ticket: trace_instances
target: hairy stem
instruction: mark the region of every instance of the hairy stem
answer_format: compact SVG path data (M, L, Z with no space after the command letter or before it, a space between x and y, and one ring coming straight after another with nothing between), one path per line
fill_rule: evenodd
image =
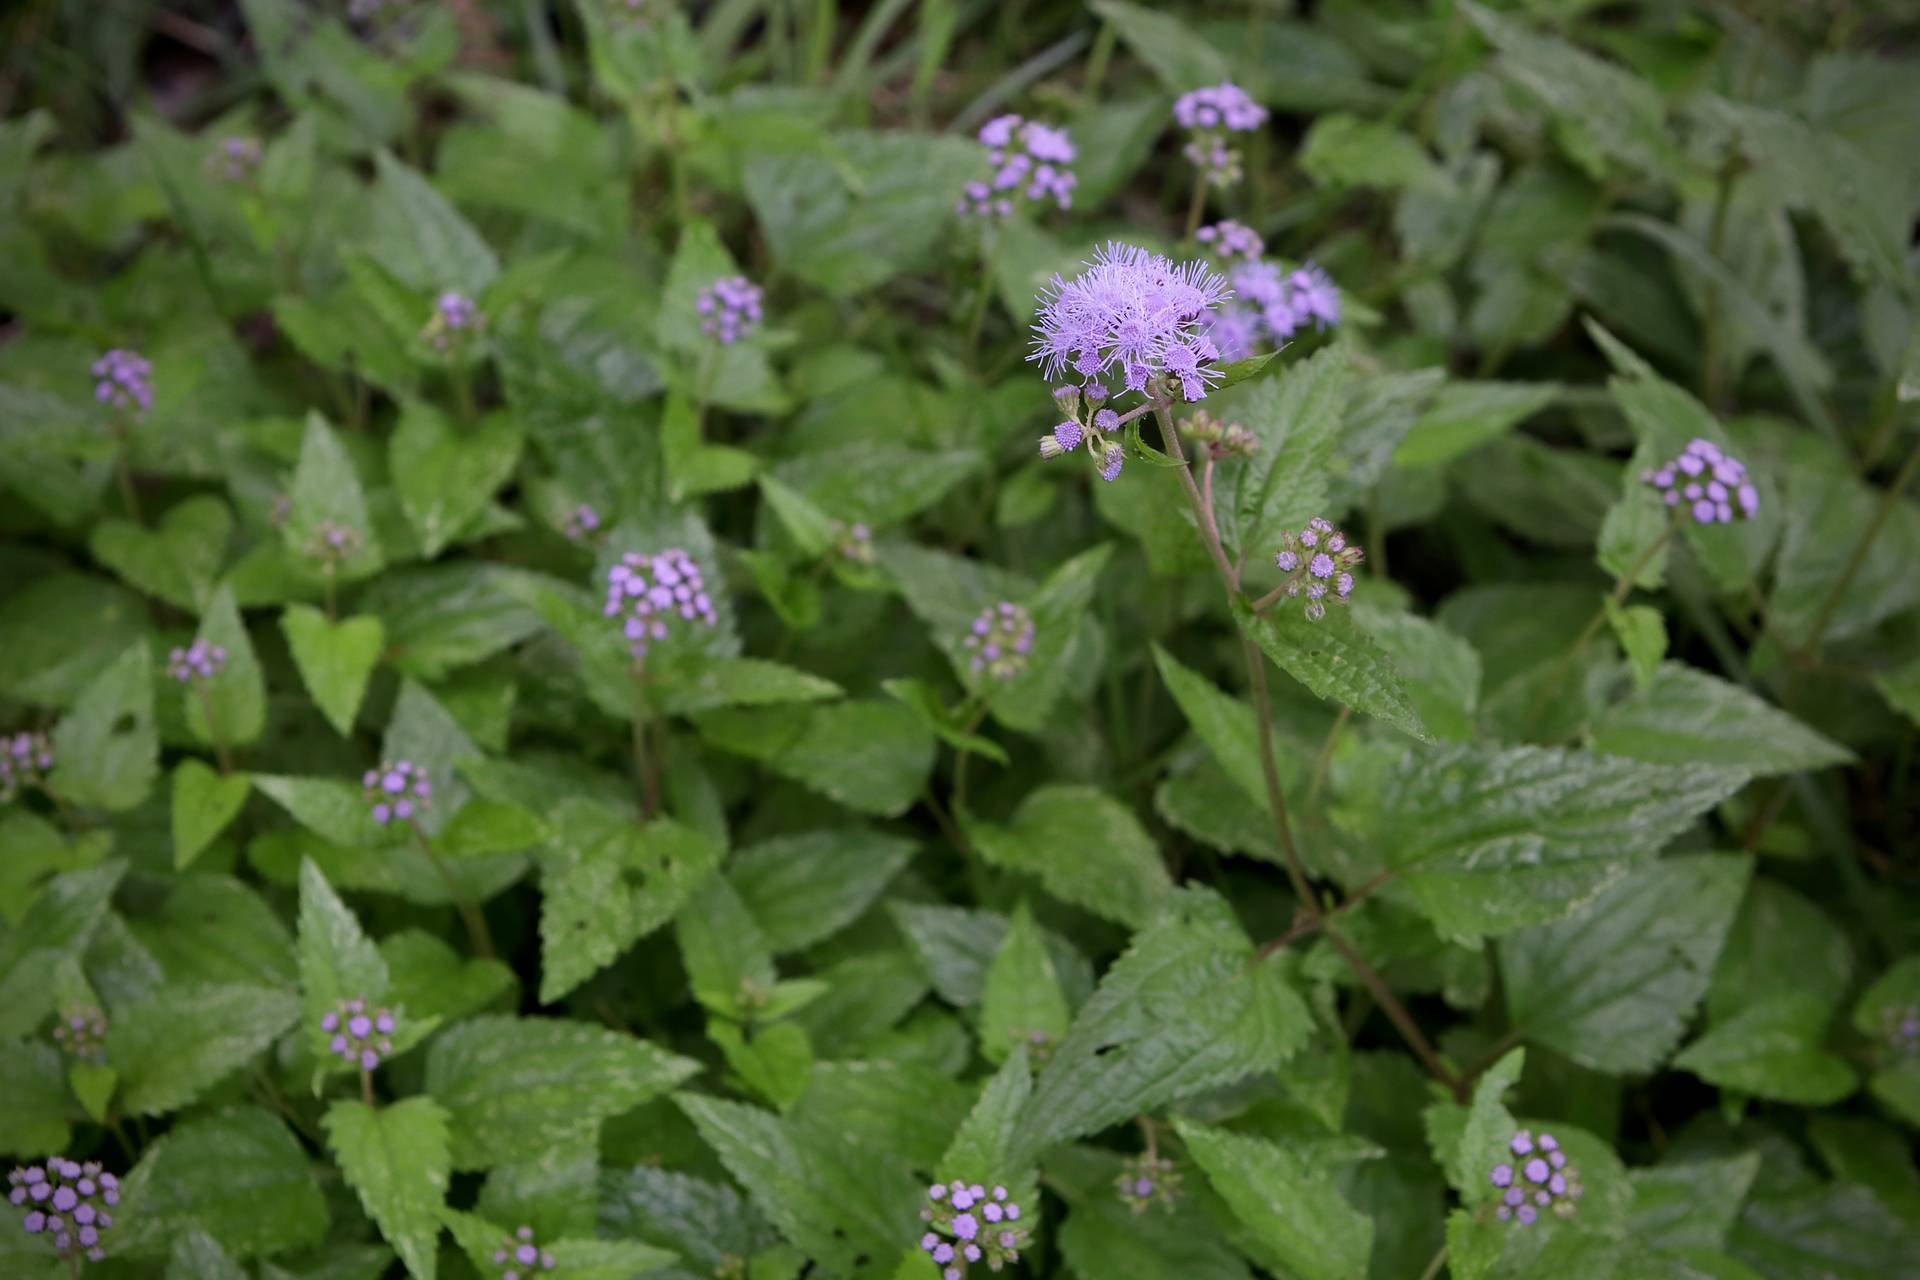
M636 781L639 793L641 818L643 822L652 819L660 810L661 788L657 762L648 748L647 738L649 715L644 683L636 674L633 681L632 736L632 749Z
M1847 590L1862 567L1874 542L1897 506L1904 490L1920 469L1920 446L1916 446L1883 494L1870 522L1828 594L1800 651L1805 656L1817 655L1824 633L1832 621Z
M359 1072L363 1102L370 1108L375 1107L375 1099L373 1089L371 1072L362 1066Z
M479 956L486 959L495 959L497 954L483 915L462 890L444 861L433 847L417 823L409 820L408 825L419 848L437 872L458 912L462 917L471 942Z
M196 677L193 681L208 729L208 733L215 747L222 775L230 775L233 770L232 758L204 680Z
M1199 168L1196 173L1195 183L1189 203L1182 243L1194 243L1204 213L1208 174L1204 168Z
M1611 610L1622 605L1641 575L1662 549L1668 545L1675 530L1677 517L1669 519L1661 534L1621 576L1610 593L1606 604L1594 614L1570 647L1557 663L1535 695L1524 722L1529 731L1537 721L1547 702L1560 687L1580 651L1596 636Z

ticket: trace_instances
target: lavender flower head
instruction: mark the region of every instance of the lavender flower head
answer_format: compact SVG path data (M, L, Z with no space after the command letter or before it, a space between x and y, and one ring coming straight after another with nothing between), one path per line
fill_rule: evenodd
M54 755L48 738L42 733L22 731L0 737L0 804L10 801L24 788L43 784L53 767Z
M1244 258L1250 260L1259 258L1264 251L1264 242L1261 236L1251 228L1233 220L1226 220L1219 223L1200 227L1195 233L1196 240L1222 259Z
M1243 176L1240 153L1227 145L1223 135L1211 133L1193 136L1183 147L1183 155L1201 174L1208 185L1224 188L1236 185Z
M968 182L955 206L961 216L1006 217L1014 211L1016 199L1043 206L1050 200L1060 209L1070 208L1077 177L1068 167L1078 154L1066 130L1026 119L1016 114L1005 114L987 122L977 134L993 171L989 180Z
M17 1167L9 1173L9 1203L25 1210L22 1225L28 1235L47 1234L60 1257L71 1262L83 1256L97 1262L105 1256L100 1244L102 1232L114 1224L108 1209L119 1204L119 1180L95 1161L83 1164L53 1156L43 1165Z
M320 560L323 572L331 574L357 553L361 544L360 535L354 530L329 520L324 520L317 528L308 549L309 554Z
M863 522L854 522L849 526L835 520L832 530L835 541L834 551L841 557L854 564L870 565L875 562L876 556L870 527Z
M476 303L465 295L452 291L442 293L436 301L434 311L422 331L422 337L441 354L449 354L458 350L472 333L480 327L483 319Z
M371 815L376 823L387 825L394 821L409 821L430 804L431 785L424 768L406 760L382 763L378 768L367 770L363 776L363 795L371 807Z
M1344 534L1324 518L1316 517L1298 532L1288 531L1282 537L1283 549L1275 555L1275 564L1286 576L1280 588L1288 599L1306 596L1305 615L1309 620L1317 621L1324 617L1326 601L1346 602L1356 582L1352 571L1363 558L1363 550L1349 542Z
M1230 275L1237 307L1243 305L1252 310L1260 328L1276 345L1284 343L1309 324L1319 331L1338 324L1342 314L1341 293L1324 271L1310 262L1291 272L1284 272L1273 262L1255 259L1237 266Z
M92 364L91 371L96 380L95 398L98 403L123 411L144 413L151 408L153 396L151 382L152 365L134 351L112 348Z
M669 622L676 615L687 622L715 626L717 617L700 568L685 551L676 546L651 557L630 551L608 570L604 616L623 619L623 630L635 660L644 659L652 643L667 638Z
M206 166L209 173L226 182L238 183L250 180L262 161L262 146L258 138L247 136L231 136L222 139L207 157Z
M1177 382L1186 401L1201 400L1222 374L1213 364L1219 351L1203 330L1204 319L1230 295L1225 279L1199 260L1179 264L1137 247L1115 242L1104 247L1085 271L1070 281L1057 275L1041 299L1029 361L1039 362L1049 381L1071 376L1086 381L1111 370L1121 375L1126 391L1142 392L1155 377Z
M1025 670L1035 631L1031 616L1023 607L1003 601L985 609L975 618L962 642L969 655L969 669L975 677L984 676L1003 681L1016 677Z
M521 1225L514 1235L506 1238L492 1256L492 1261L502 1268L498 1280L528 1280L536 1271L552 1270L556 1265L552 1254L538 1247L533 1228L529 1225Z
M1903 1057L1920 1057L1920 1004L1888 1005L1881 1012L1882 1030L1887 1048L1895 1055Z
M1745 465L1705 438L1693 438L1676 458L1662 466L1642 471L1641 480L1659 493L1667 506L1685 510L1698 524L1730 523L1736 519L1751 519L1759 509L1758 489L1751 483Z
M599 530L602 523L601 518L595 508L588 504L582 503L573 508L564 519L562 529L567 538L577 542L586 540Z
M1114 1183L1121 1200L1135 1215L1144 1213L1157 1202L1170 1207L1178 1198L1181 1178L1174 1161L1152 1154L1143 1154L1127 1160Z
M1004 1186L985 1187L956 1180L947 1184L934 1184L928 1188L929 1205L921 1209L921 1218L929 1227L918 1244L940 1268L941 1280L962 1280L971 1265L981 1263L994 1272L1019 1259L1019 1250L1027 1246L1028 1233L1020 1224L1021 1210Z
M103 1012L96 1007L80 1006L65 1011L58 1018L52 1030L53 1038L62 1051L82 1061L99 1064L105 1061L105 1037L107 1030L107 1021Z
M695 308L700 317L700 331L724 345L732 345L751 333L762 321L762 290L743 276L735 275L717 279L697 295Z
M1489 1174L1492 1185L1501 1192L1496 1215L1500 1221L1515 1220L1522 1226L1534 1222L1542 1209L1551 1209L1558 1217L1570 1216L1583 1191L1578 1175L1552 1135L1543 1132L1536 1138L1529 1130L1519 1130L1507 1145L1513 1162L1501 1161Z
M1266 122L1269 113L1241 89L1229 81L1218 85L1195 89L1180 96L1174 105L1174 118L1184 128L1198 131L1215 130L1242 132L1254 130Z
M393 1053L392 1037L397 1025L395 1015L385 1007L370 1009L364 999L354 998L341 1001L320 1020L321 1031L330 1035L328 1050L351 1066L363 1071L371 1071Z
M227 661L228 653L224 646L211 645L197 638L190 646L173 648L170 652L167 668L168 677L186 684L196 678L209 680L221 673Z

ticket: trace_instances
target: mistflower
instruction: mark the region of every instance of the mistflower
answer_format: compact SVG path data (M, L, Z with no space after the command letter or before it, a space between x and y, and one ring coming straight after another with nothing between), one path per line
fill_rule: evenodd
M1127 1159L1114 1183L1121 1199L1135 1215L1142 1214L1156 1202L1170 1206L1178 1199L1181 1178L1173 1161L1150 1153Z
M52 1031L53 1038L62 1051L80 1060L97 1064L105 1061L105 1037L107 1030L107 1021L103 1012L96 1007L82 1006L70 1009L59 1016Z
M744 277L736 275L719 278L700 291L696 299L695 308L700 317L699 330L724 345L731 345L748 335L760 324L762 317L762 290Z
M670 619L677 614L683 621L711 626L718 621L699 566L681 548L669 548L651 557L629 551L608 570L604 615L609 618L624 617L623 630L635 660L644 658L652 642L666 638Z
M1288 276L1289 296L1296 327L1311 322L1318 331L1339 324L1341 316L1341 297L1338 289L1324 270L1309 261Z
M1230 295L1225 280L1200 260L1178 264L1134 246L1113 242L1104 247L1083 272L1070 281L1056 275L1040 302L1030 360L1040 363L1049 381L1070 376L1084 381L1111 370L1121 375L1126 391L1142 392L1156 376L1177 381L1185 400L1200 400L1222 373L1212 365L1219 355L1215 344L1203 331L1203 321Z
M396 820L409 821L430 804L431 784L424 768L405 759L386 763L363 774L363 795L371 807L371 815L378 824L386 825Z
M54 1156L43 1165L17 1167L9 1173L9 1202L25 1210L22 1227L30 1235L48 1234L59 1257L76 1265L81 1256L97 1261L105 1256L100 1244L102 1232L114 1225L108 1209L119 1204L119 1180L96 1162L79 1163Z
M323 562L323 568L330 573L356 554L361 544L361 539L355 530L337 524L330 520L324 520L317 528L308 549L309 553Z
M931 1228L921 1237L920 1248L941 1268L941 1280L961 1280L972 1264L983 1263L995 1273L1009 1263L1017 1262L1029 1236L1020 1224L1021 1210L1004 1186L986 1187L957 1181L929 1186L927 1194L930 1205L921 1209L921 1219Z
M250 180L262 161L262 147L259 139L249 136L233 136L222 139L206 159L207 172L222 180L235 183Z
M977 134L993 171L989 180L968 182L954 208L961 216L1008 216L1013 212L1016 200L1043 205L1050 200L1061 209L1071 208L1072 192L1078 180L1068 167L1078 155L1066 130L1026 119L1016 114L1005 114L987 122Z
M1030 614L1023 608L1010 602L1003 601L985 609L975 618L962 642L969 655L969 670L976 676L986 676L996 680L1012 679L1024 671L1034 638L1034 625Z
M1897 1055L1909 1057L1920 1056L1920 1005L1909 1004L1902 1006L1889 1005L1882 1010L1881 1018L1883 1034L1888 1048Z
M370 1009L364 999L354 998L341 1001L321 1019L320 1029L330 1036L328 1050L351 1066L363 1071L371 1071L393 1053L392 1037L397 1025L394 1014L385 1007Z
M1223 259L1242 258L1251 260L1259 258L1264 251L1264 242L1261 236L1251 228L1233 220L1226 220L1219 223L1200 227L1195 233L1195 239Z
M1276 344L1284 343L1308 323L1321 330L1340 322L1341 300L1339 290L1323 270L1310 263L1287 273L1270 261L1254 259L1237 266L1230 273L1235 302L1224 319L1234 327L1223 333L1223 321L1215 321L1214 338L1225 350L1228 341L1239 341L1256 321Z
M1501 1193L1496 1215L1501 1222L1513 1219L1523 1226L1536 1221L1540 1210L1550 1208L1559 1217L1571 1216L1583 1190L1576 1172L1552 1135L1543 1132L1536 1139L1529 1130L1518 1131L1507 1145L1514 1162L1500 1162L1490 1172L1490 1181Z
M1283 549L1275 555L1275 564L1287 576L1278 591L1289 599L1306 596L1305 614L1309 620L1317 621L1325 616L1325 601L1345 602L1351 594L1355 581L1352 570L1364 557L1359 546L1350 544L1344 534L1323 518L1315 517L1299 532L1288 531L1282 536Z
M211 645L197 638L190 646L173 648L170 653L167 668L168 677L185 684L195 679L212 679L224 669L228 655L224 646Z
M529 1225L522 1225L513 1236L506 1237L492 1256L493 1263L503 1267L498 1280L525 1280L537 1270L552 1270L555 1265L554 1255L536 1246L534 1229Z
M872 540L872 530L865 524L859 521L847 526L836 520L832 527L835 544L835 552L844 559L856 564L869 565L875 563L876 555Z
M42 733L22 731L0 737L0 804L10 801L22 790L30 786L41 785L52 771L54 756L49 739Z
M1196 89L1179 96L1174 105L1175 120L1183 127L1192 130L1252 131L1267 121L1268 112L1241 89L1228 81L1218 85Z
M1177 423L1177 430L1205 450L1208 456L1216 460L1230 457L1243 458L1250 456L1258 449L1258 438L1238 422L1222 424L1203 409Z
M480 327L482 318L476 303L471 299L457 292L449 291L442 293L436 301L434 312L422 330L422 337L439 352L446 354L456 350L472 332Z
M146 412L152 405L151 363L133 351L122 349L111 349L93 363L90 370L96 379L95 401L122 411Z
M573 508L564 519L562 527L565 536L574 541L584 541L599 530L602 522L598 512L590 505L582 503Z
M1751 483L1745 465L1705 438L1694 438L1674 460L1660 467L1643 471L1640 480L1660 493L1667 507L1682 508L1699 524L1730 523L1736 518L1749 519L1756 514L1759 502L1757 488Z
M1243 176L1239 152L1227 145L1223 137L1217 133L1193 137L1182 149L1186 159L1199 170L1209 185L1223 188L1236 185Z

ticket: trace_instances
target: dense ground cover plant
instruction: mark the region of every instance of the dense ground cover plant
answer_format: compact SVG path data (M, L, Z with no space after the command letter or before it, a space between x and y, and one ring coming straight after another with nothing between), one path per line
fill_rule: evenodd
M0 104L0 1152L11 1158L0 1275L365 1280L383 1276L1181 1280L1572 1277L1871 1280L1920 1275L1920 778L1920 424L1918 31L1891 6L1481 3L806 5L749 0L72 6L41 0L9 10Z

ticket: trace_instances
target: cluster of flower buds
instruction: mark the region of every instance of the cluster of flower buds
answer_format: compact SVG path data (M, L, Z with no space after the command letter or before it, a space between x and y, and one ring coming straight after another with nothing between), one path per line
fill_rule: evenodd
M556 1264L552 1254L538 1247L533 1228L529 1225L521 1225L514 1235L506 1238L492 1256L492 1261L502 1268L498 1280L528 1280L538 1270L552 1270Z
M1736 519L1751 519L1759 509L1758 489L1751 483L1745 465L1705 438L1693 438L1676 458L1662 466L1643 471L1640 480L1660 493L1667 507L1684 508L1698 524L1730 523Z
M210 174L227 182L238 183L250 180L260 165L263 153L260 139L250 136L230 136L221 140L207 158L206 167Z
M96 1162L79 1163L54 1156L43 1166L16 1167L9 1173L9 1202L24 1210L23 1227L29 1235L50 1234L54 1247L62 1258L71 1261L83 1256L96 1262L105 1256L100 1246L101 1232L114 1224L107 1209L119 1204L119 1180Z
M64 1011L56 1020L52 1033L53 1038L63 1052L84 1062L101 1063L105 1058L105 1039L107 1032L107 1021L103 1012L95 1006L81 1006Z
M97 359L90 368L95 380L95 401L119 410L143 413L151 408L153 396L151 381L152 365L135 351L113 348Z
M876 558L871 529L865 523L857 522L848 525L835 520L832 526L835 553L849 562L862 565L872 565Z
M1251 260L1259 258L1264 251L1264 240L1256 231L1237 221L1225 220L1218 223L1200 227L1195 233L1196 240L1221 259L1241 258Z
M47 736L37 732L20 731L10 735L0 736L0 803L11 801L22 789L42 783L53 768L54 754Z
M1174 1162L1163 1157L1144 1153L1126 1160L1114 1184L1122 1201L1136 1215L1143 1213L1157 1202L1170 1207L1178 1197L1181 1178Z
M1268 118L1267 111L1231 82L1189 91L1176 100L1174 111L1176 121L1193 134L1184 150L1189 161L1204 174L1209 184L1222 187L1236 184L1242 176L1239 153L1226 145L1225 134L1258 129Z
M321 561L322 571L331 574L357 553L361 544L360 535L354 530L329 520L323 520L316 530L308 549L309 554Z
M920 1247L941 1269L942 1280L961 1280L971 1264L984 1262L990 1271L999 1272L1006 1264L1019 1261L1019 1250L1027 1244L1027 1231L1018 1225L1022 1213L1004 1186L985 1187L957 1181L931 1185L927 1194L931 1205L921 1210L921 1218L930 1228L920 1240Z
M762 321L762 289L743 276L736 275L719 278L700 291L695 302L700 331L723 345L732 345L751 333Z
M985 609L975 618L962 642L969 655L969 668L972 674L1005 681L1016 677L1025 670L1035 634L1034 622L1026 609L1010 602L1003 601Z
M565 517L562 524L562 530L565 536L571 540L578 542L586 540L599 531L602 523L599 513L590 505L583 503L573 508Z
M224 646L210 644L197 638L187 647L175 647L170 651L167 668L168 677L184 684L195 679L209 680L220 674L227 662L228 654Z
M482 323L482 316L474 300L454 291L442 292L437 300L432 314L422 331L422 336L435 350L444 355L456 352Z
M407 760L384 763L363 773L363 795L371 807L371 815L378 824L386 825L394 821L409 821L430 803L431 785L425 769Z
M1039 451L1042 458L1051 459L1070 453L1084 445L1090 461L1102 481L1111 482L1117 478L1124 465L1125 451L1118 438L1121 425L1119 415L1110 409L1098 407L1108 398L1106 388L1098 383L1089 383L1082 388L1068 385L1055 388L1053 394L1056 402L1068 416L1050 432L1039 439Z
M718 620L700 568L683 549L670 548L651 556L628 552L608 570L604 615L609 618L624 617L623 630L635 660L643 659L652 643L667 637L669 620L676 615L688 622L713 626Z
M1258 440L1253 433L1237 422L1221 424L1202 408L1190 417L1181 419L1177 424L1178 432L1201 448L1213 459L1249 457L1258 449Z
M1536 1220L1540 1210L1549 1208L1561 1218L1571 1214L1583 1190L1576 1172L1552 1135L1542 1132L1537 1139L1526 1129L1516 1133L1507 1145L1514 1162L1501 1161L1489 1174L1491 1184L1501 1192L1496 1216L1502 1221L1515 1220L1523 1226Z
M328 1050L351 1066L366 1071L372 1071L393 1052L392 1036L396 1028L396 1018L390 1010L383 1007L370 1010L365 1000L354 998L339 1002L335 1009L324 1015L320 1023L321 1030L330 1036Z
M1275 555L1275 564L1287 577L1281 587L1286 598L1306 597L1305 616L1316 622L1325 616L1325 600L1346 601L1351 594L1355 581L1352 570L1363 558L1363 550L1349 542L1344 534L1324 518L1314 517L1300 532L1288 531L1282 537L1283 549Z
M968 182L955 208L961 216L1006 217L1013 212L1017 198L1040 206L1050 200L1061 209L1070 208L1077 177L1068 167L1078 154L1066 130L1050 126L1013 114L1005 114L988 121L977 134L993 172L989 180Z
M1904 1057L1920 1057L1920 1004L1888 1005L1882 1010L1881 1021L1885 1044L1893 1054Z

